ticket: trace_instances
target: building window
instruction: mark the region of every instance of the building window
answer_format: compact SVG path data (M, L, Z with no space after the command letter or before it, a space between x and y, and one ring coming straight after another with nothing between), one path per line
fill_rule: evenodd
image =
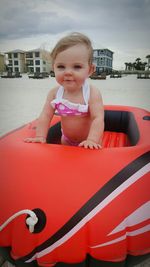
M35 60L35 65L40 65L40 60Z
M26 58L33 58L33 53L32 52L28 52L27 54L26 52Z
M19 72L19 68L17 67L16 66L14 70L16 71L14 72Z
M8 54L8 59L11 59L12 58L12 54Z
M14 65L18 65L18 61L15 60L14 63Z
M40 53L39 52L35 52L35 57L39 57L40 55Z
M27 60L26 63L26 65L31 66L33 66L33 60Z
M104 54L104 50L100 50L99 52L99 56Z
M12 66L12 60L9 60L9 66Z
M104 50L98 50L98 56L100 56L104 54Z
M18 53L14 53L14 58L18 58Z
M105 62L105 58L101 57L99 58L98 59L98 66L104 66Z

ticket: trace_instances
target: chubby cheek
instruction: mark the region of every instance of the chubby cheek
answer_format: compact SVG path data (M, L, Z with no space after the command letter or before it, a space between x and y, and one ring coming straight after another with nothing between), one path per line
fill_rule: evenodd
M86 80L84 79L87 79L89 77L88 72L84 72L86 73L82 73L80 76L79 74L77 78L79 82L80 80L82 82Z
M57 82L59 82L63 80L63 74L59 72L55 72L55 78Z

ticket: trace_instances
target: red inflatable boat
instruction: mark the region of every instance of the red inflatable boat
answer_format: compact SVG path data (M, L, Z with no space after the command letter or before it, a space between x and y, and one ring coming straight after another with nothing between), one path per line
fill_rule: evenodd
M47 138L47 144L25 143L24 138L35 135L36 121L28 124L2 137L0 141L0 169L1 173L0 186L0 254L8 256L14 264L21 267L26 266L88 266L92 267L99 266L121 266L127 259L144 255L148 256L150 252L150 126L150 112L138 108L117 106L105 106L105 130L103 138L103 150L91 150L78 147L60 145L61 128L59 116L54 116Z

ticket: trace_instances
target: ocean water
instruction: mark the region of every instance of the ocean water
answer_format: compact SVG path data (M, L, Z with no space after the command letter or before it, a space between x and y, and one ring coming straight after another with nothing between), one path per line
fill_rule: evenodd
M15 78L11 79L0 78L0 136L35 119L39 116L49 91L52 88L57 84L54 78L51 77L43 79L29 79L26 74L21 78ZM136 75L128 75L121 78L109 78L108 76L106 80L93 80L89 79L90 83L96 86L100 89L102 96L104 105L123 105L139 107L145 109L150 110L150 79L145 80L141 79L137 79Z

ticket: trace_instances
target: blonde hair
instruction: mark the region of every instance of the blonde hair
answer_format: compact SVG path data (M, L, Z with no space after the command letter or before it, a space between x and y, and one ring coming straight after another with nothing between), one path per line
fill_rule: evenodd
M89 64L91 64L93 60L93 48L90 39L85 35L81 33L75 32L72 33L62 38L58 41L56 45L53 49L51 53L52 63L53 64L57 56L60 52L62 52L67 49L78 44L81 44L86 46L89 52Z

